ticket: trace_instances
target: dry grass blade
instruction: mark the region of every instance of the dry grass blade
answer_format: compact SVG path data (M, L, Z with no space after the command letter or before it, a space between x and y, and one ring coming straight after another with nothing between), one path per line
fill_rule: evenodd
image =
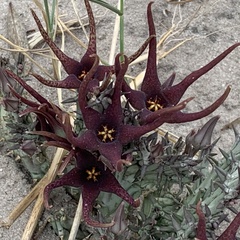
M29 48L28 42L26 34L26 30L23 25L20 19L19 18L19 14L17 14L14 8L12 3L10 1L9 5L9 9L7 17L7 34L9 41L17 45L27 49ZM21 67L21 75L26 77L29 73L32 67L32 62L20 52L15 51L17 52L12 52L13 59L15 60L15 67L20 70Z
M61 19L62 16L59 16L57 22L58 20L58 25L59 29L56 29L56 35L62 34L62 32L67 32L73 39L77 44L86 49L88 47L82 41L73 34L71 30L78 28L78 21L76 20L70 20L66 22L63 22ZM39 31L35 31L34 33L29 35L28 38L29 38L28 42L31 49L35 48L38 44L42 42L43 40L42 36ZM87 26L88 24L89 23L85 23L84 26ZM84 19L83 17L82 19ZM61 29L60 27L61 25Z
M43 189L40 189L39 192L38 196L33 209L30 217L26 226L24 230L24 232L22 236L22 240L31 240L33 237L34 232L38 223L38 221L40 218L44 209L43 200ZM46 186L46 183L48 183L47 181L44 186Z
M42 212L44 208L43 203L43 193L45 186L52 182L55 178L57 176L58 170L58 169L65 154L64 150L58 148L55 155L50 167L47 173L43 178L36 186L38 190L38 198L32 211L32 213L22 236L22 240L31 240L39 219L41 216Z
M0 226L7 227L7 228L11 226L15 221L26 209L31 203L35 200L39 193L39 186L42 186L45 180L44 178L39 181L39 182L30 192L27 196L23 198L21 202L15 207L6 219L0 222Z
M8 49L0 47L0 49L7 51L14 51L19 52L23 54L25 56L34 64L43 72L49 77L52 78L52 76L46 71L44 67L43 67L34 60L28 53L29 51L30 53L30 50L19 46L13 43L4 37L5 36L0 35L0 40L2 40L14 48L15 49Z
M42 200L43 200L42 195L44 189L46 185L50 183L56 176L58 172L58 168L61 162L64 155L65 154L63 149L57 149L57 150L51 165L47 173L37 184L30 192L14 209L9 215L6 220L0 222L0 225L6 227L10 227L14 222L26 209L38 196L38 200L36 203L31 216L29 220L29 222L26 228L23 237L21 238L25 240L30 239L29 236L34 233L33 232L36 226L38 220L37 216L41 217L40 216L43 209Z
M109 57L109 64L114 64L114 60L115 56L117 43L119 31L120 29L120 16L118 15L116 15L114 27L114 31L113 31L111 47ZM118 2L118 10L120 7L120 0Z
M164 135L165 137L167 133L168 137L168 138L171 142L176 143L178 141L179 137L180 136L177 136L170 132L162 128L159 128L157 131L159 135L164 137Z
M87 49L87 45L85 44L70 31L70 27L66 24L60 19L58 19L58 20L62 27L64 31L65 31L72 37L75 42L84 48Z
M82 213L82 206L83 202L82 195L81 193L79 200L79 201L75 215L74 219L70 233L68 240L75 240L79 227L80 223L81 223Z
M57 80L61 80L61 64L59 60L52 60L53 67L54 71L54 76L55 76ZM65 37L64 32L62 28L60 23L58 23L58 25L62 33L61 36L61 50L64 51L65 41ZM58 88L57 90L58 102L60 107L63 107L62 102L63 101L62 94L62 89Z
M85 28L85 26L82 21L78 13L78 12L75 2L72 0L71 1L72 5L75 13L77 17L79 23L82 29L87 40L88 42L89 40L89 38L87 32Z
M27 49L28 47L28 43L26 34L26 30L21 23L21 22L18 15L13 7L13 5L10 1L9 6L9 11L7 17L7 36L9 40L10 41L17 45ZM13 54L15 61L18 60L19 56L19 53L15 53Z

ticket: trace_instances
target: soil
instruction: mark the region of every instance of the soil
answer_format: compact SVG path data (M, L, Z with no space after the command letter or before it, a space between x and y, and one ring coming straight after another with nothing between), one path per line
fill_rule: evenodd
M194 0L181 5L176 3L177 1L156 0L153 6L153 10L158 39L172 27L174 34L170 37L159 51L159 56L170 49L178 43L185 39L192 38L159 61L158 67L160 80L163 81L176 71L176 83L180 81L191 72L200 68L233 44L239 41L240 31L240 10L238 0ZM222 131L223 127L239 117L239 91L240 71L239 64L240 48L237 48L211 71L206 74L189 88L183 98L194 97L194 100L190 102L186 108L186 112L198 111L208 106L220 96L229 84L232 88L231 93L227 99L214 113L203 119L189 123L173 125L166 124L162 127L178 136L185 136L192 129L196 129L212 117L217 115L221 117L215 130L214 138L221 136L219 146L227 151L234 141L233 131L229 129ZM0 160L0 219L6 218L13 208L29 191L31 187L25 176L19 169L14 159L1 155ZM125 32L125 54L130 55L138 49L148 36L148 31L146 17L146 8L149 1L141 0L126 1L124 9ZM91 4L96 15L97 25L97 35L98 53L102 59L108 61L115 19L115 14L92 2ZM13 4L19 15L19 19L27 30L34 30L36 26L30 13L30 8L34 8L40 17L40 12L31 0L15 0ZM0 239L7 240L20 240L31 211L32 205L13 224L9 229L0 228ZM80 59L85 50L74 43L72 38L66 33L66 52L75 59ZM9 0L3 0L1 4L0 27L0 35L7 36L6 24ZM70 1L59 1L59 13L64 14L63 19L67 20L75 18L74 12ZM128 75L136 76L146 67L146 61L130 66ZM57 93L43 87L33 79L32 84L41 92L53 100ZM48 225L39 239L43 240L58 239ZM83 1L76 1L77 7L80 16L86 16ZM72 31L75 35L86 43L88 43L82 29ZM50 68L41 57L34 58L48 69ZM1 50L0 56L10 57L9 52ZM109 4L117 5L117 0L108 0ZM8 45L0 41L1 48ZM47 219L45 214L42 220Z

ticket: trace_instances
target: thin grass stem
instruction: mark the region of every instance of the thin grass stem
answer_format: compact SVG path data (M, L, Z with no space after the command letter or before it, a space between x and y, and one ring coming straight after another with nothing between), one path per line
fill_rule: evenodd
M75 215L74 219L70 233L68 240L75 240L76 238L80 223L81 223L82 214L82 210L83 204L82 194L81 193L79 200L79 201Z
M120 17L120 53L123 54L124 54L124 14L122 14ZM123 13L124 9L124 0L120 0L120 11ZM123 56L122 57L121 55L120 60L123 61Z

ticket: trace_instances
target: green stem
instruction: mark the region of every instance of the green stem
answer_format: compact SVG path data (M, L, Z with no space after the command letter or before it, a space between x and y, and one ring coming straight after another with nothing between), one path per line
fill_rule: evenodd
M53 0L52 4L52 8L51 13L50 15L49 4L48 6L49 2L48 0L44 0L44 4L47 20L46 18L47 24L46 22L47 26L47 31L51 38L53 38L54 32L54 23L55 11L57 3L57 0Z
M124 54L124 15L122 14L120 17L120 53L123 54ZM121 11L123 14L124 9L124 0L120 0L120 13ZM123 61L124 60L123 56L121 56L120 61Z
M51 34L52 36L50 37L54 38L54 29L55 15L56 14L55 10L56 12L57 0L53 0L52 5L52 9L51 14L50 18L51 16L50 20L50 24L51 30L50 28Z
M48 0L44 0L44 5L47 18L47 29L50 33L50 15L48 3Z
M106 2L102 0L90 0L90 1L98 4L116 13L120 16L124 15L123 14L123 12L120 12L122 11L114 7Z

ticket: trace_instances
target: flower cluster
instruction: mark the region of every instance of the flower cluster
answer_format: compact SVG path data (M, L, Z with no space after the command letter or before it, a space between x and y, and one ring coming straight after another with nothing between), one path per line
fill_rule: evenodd
M193 121L207 116L220 106L227 97L230 91L230 87L211 105L199 112L187 113L182 111L192 98L181 100L188 87L222 60L240 44L236 43L206 65L187 76L180 83L173 85L175 74L171 75L163 84L159 81L156 64L156 33L151 9L152 1L147 8L147 15L149 30L149 36L139 50L130 57L120 54L116 54L114 66L100 65L96 49L96 32L93 14L88 0L84 0L89 18L90 32L89 42L87 50L79 62L74 60L61 51L48 35L34 11L32 13L43 38L61 62L68 76L60 81L51 81L33 73L32 75L44 85L56 88L75 89L77 96L76 104L78 109L76 115L80 117L84 124L80 131L76 131L77 120L72 127L70 115L65 111L42 96L22 79L11 71L6 70L7 76L19 83L37 102L27 99L17 92L13 86L8 86L13 95L28 107L21 112L21 116L31 113L36 114L38 123L32 133L45 137L46 145L63 148L68 151L65 165L74 158L76 166L46 187L44 193L44 201L46 208L50 208L49 201L49 194L55 188L62 186L71 186L81 189L83 200L83 216L86 223L95 227L109 227L115 224L115 221L108 223L102 223L91 217L92 208L96 199L101 191L115 194L135 208L139 207L140 199L134 199L118 181L115 174L121 172L133 162L133 154L132 144L140 141L141 137L154 131L164 123L179 123ZM125 78L129 63L135 60L148 46L149 48L146 73L139 90L131 89ZM197 214L201 213L198 207Z

